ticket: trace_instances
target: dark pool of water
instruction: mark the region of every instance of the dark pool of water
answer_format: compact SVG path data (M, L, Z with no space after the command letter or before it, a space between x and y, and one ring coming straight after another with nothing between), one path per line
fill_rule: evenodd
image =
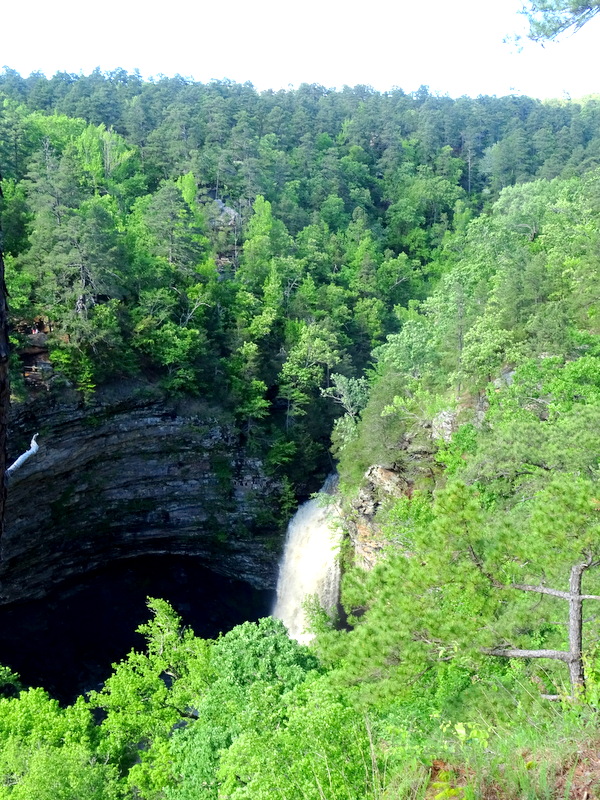
M99 572L84 576L76 583L64 584L42 600L0 609L0 662L17 671L26 685L43 686L62 702L71 702L78 694L99 687L110 673L112 663L121 659L133 648L143 650L145 639L134 630L151 616L146 604L147 596L167 599L184 620L200 637L212 638L247 620L253 621L269 614L272 606L273 592L253 589L249 584L225 578L206 569L197 558L174 556L149 556L115 563Z

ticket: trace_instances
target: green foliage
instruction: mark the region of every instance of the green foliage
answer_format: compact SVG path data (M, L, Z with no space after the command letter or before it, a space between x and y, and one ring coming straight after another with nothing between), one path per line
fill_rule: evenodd
M219 784L218 773L221 756L242 732L268 729L279 724L284 713L282 699L286 693L302 683L317 666L316 659L304 648L289 639L282 624L274 619L263 619L258 624L244 623L210 645L210 679L201 692L196 691L193 701L193 721L175 730L168 743L155 742L140 765L131 770L129 782L142 791L144 797L152 797L163 788L161 781L168 780L168 796L181 799L195 797L201 791L205 797L216 797ZM169 641L161 636L161 651ZM179 682L186 683L185 678L179 677ZM170 691L177 691L177 683Z
M279 377L280 395L287 403L287 412L288 426L291 418L306 414L305 407L310 401L311 393L318 389L325 379L325 370L329 370L340 361L336 337L324 327L313 324L300 323L297 327L297 342L291 350L283 366Z
M338 469L342 482L352 486L359 484L367 468L373 464L380 464L386 467L405 463L405 455L399 447L406 429L406 421L394 415L382 415L385 405L394 393L402 390L403 382L393 373L388 373L382 379L375 382L371 389L369 403L361 413L361 421L344 443Z
M451 476L459 472L464 465L466 455L475 453L477 448L477 430L471 423L467 423L454 432L450 441L440 443L436 456L436 461L444 467L446 475Z
M423 493L413 493L410 497L402 496L392 503L381 512L379 516L386 538L404 548L410 548L415 535L415 528L422 529L432 523L435 517L431 505L429 496Z
M99 800L112 800L120 797L114 767L97 758L95 750L96 734L89 709L81 697L73 706L63 709L41 689L33 689L21 693L17 698L0 700L0 771L1 779L0 796L22 800L61 798L65 800L83 795Z
M535 41L544 41L554 39L571 28L577 31L600 12L600 5L596 2L581 3L577 0L545 0L541 2L531 0L524 8L524 12L527 16L530 26L528 37Z
M41 690L22 692L11 672L2 673L5 698L0 700L0 796L162 800L235 797L362 798L453 796L551 797L578 745L591 731L597 695L596 613L585 609L583 629L588 685L577 703L548 706L539 691L565 694L564 663L492 658L491 647L567 649L567 606L560 597L518 591L515 583L566 590L572 565L597 556L600 296L598 291L600 106L597 101L546 103L518 97L450 100L421 91L380 94L362 87L335 92L312 86L273 95L228 82L152 81L119 74L24 79L7 69L0 77L0 173L4 176L1 215L16 342L26 347L28 329L43 320L55 376L68 380L87 400L101 383L135 374L177 393L198 394L225 406L245 445L282 484L276 513L266 507L262 521L283 523L314 475L330 467L325 451L330 431L345 494L352 495L373 463L399 474L406 494L391 500L376 490L373 509L382 555L369 574L347 564L343 585L346 630L319 618L313 650L298 646L273 619L244 625L210 643L194 637L164 601L150 600L151 621L140 628L147 648L123 658L100 691L63 710ZM552 36L593 16L597 8L559 1L527 4L535 36ZM451 411L458 427L449 441L434 440L440 413ZM232 469L216 453L213 464L226 486ZM600 592L596 568L585 574L585 593Z
M183 716L196 693L204 690L212 676L207 642L194 637L192 630L181 630L179 618L165 601L150 599L148 604L155 617L137 630L147 637L147 653L132 651L127 658L115 667L115 672L106 682L102 691L89 694L91 707L103 709L106 718L102 724L99 751L119 766L122 771L129 769L137 761L140 751L156 741L160 744L167 738L172 726Z
M349 417L355 418L366 404L368 397L368 384L365 378L349 378L343 375L333 373L330 377L333 385L321 390L321 395L332 399L341 406Z
M10 254L4 254L7 289L11 300L11 308L14 314L22 314L27 312L30 308L31 296L35 278L33 274L21 267Z
M346 704L342 698L324 680L312 680L285 698L288 714L284 724L274 729L244 734L236 738L223 759L220 774L223 781L223 791L235 798L270 798L284 786L285 798L321 798L325 796L348 799L358 797L371 798L378 797L383 783L383 762L377 763L369 736L368 721Z
M564 600L546 596L536 603L521 586L567 587L572 566L596 553L598 526L594 482L565 474L528 495L520 494L499 513L499 505L489 503L478 491L455 481L438 493L432 506L424 493L395 502L380 520L389 543L387 553L370 573L353 570L345 574L343 596L349 620L355 627L351 633L325 634L319 647L326 662L334 660L345 683L362 685L361 693L367 703L392 694L409 699L412 684L427 674L427 683L434 688L433 709L451 708L461 694L476 694L470 676L486 674L488 657L484 653L509 641L512 648L568 650L566 625L568 609ZM540 675L534 662L528 670L530 677L548 684L550 691L561 691L567 676L556 662L547 662ZM596 639L596 624L594 615L584 623L584 635L590 643ZM585 591L595 593L599 575L590 569Z

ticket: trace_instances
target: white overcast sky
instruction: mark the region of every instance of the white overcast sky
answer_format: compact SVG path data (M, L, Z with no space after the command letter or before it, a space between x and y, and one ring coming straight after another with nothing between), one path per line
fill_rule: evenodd
M103 0L93 3L71 0L31 0L20 3L5 3L1 13L0 64L17 70L24 76L37 69L49 76L60 70L87 74L95 68L139 70L144 77L180 74L202 82L223 78L252 83L259 89L296 87L303 82L321 84L329 88L365 84L384 91L397 85L409 93L425 83L431 91L452 96L519 93L541 98L569 96L575 98L600 92L600 74L597 68L600 45L600 19L595 19L573 37L545 47L528 43L521 53L502 39L525 29L525 22L518 12L522 0L402 0L375 2L344 0L305 0L301 3L271 0L164 0L158 5L138 0Z

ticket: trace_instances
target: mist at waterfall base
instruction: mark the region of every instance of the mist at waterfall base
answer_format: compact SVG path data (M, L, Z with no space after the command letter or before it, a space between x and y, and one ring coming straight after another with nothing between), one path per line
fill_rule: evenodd
M190 556L168 556L160 555L116 562L97 572L79 577L70 583L63 584L42 599L0 608L0 662L18 672L25 685L42 686L61 702L71 702L80 694L99 687L111 673L111 664L124 658L131 649L144 650L146 640L134 630L152 616L146 605L147 596L162 598L170 602L182 619L183 624L192 628L198 637L213 638L246 621L254 621L269 614L273 603L273 591L255 589L245 582L230 579L210 571L200 559Z
M291 638L305 644L313 637L306 631L307 621L303 604L307 597L316 595L322 608L330 614L336 610L339 598L340 572L337 554L342 535L336 523L339 518L339 512L333 496L337 483L337 476L330 476L317 496L302 505L289 523L277 587L277 597L272 615L284 623Z

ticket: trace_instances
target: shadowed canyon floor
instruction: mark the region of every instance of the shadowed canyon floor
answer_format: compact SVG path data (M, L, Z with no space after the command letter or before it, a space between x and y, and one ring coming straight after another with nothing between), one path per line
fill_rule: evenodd
M149 619L150 613L146 607L146 596L160 597L168 600L198 636L212 638L247 620L253 621L269 614L273 600L273 591L254 588L247 583L210 572L197 557L159 556L124 560L55 588L43 599L0 608L0 662L19 672L24 683L43 686L62 702L71 702L80 693L96 688L111 673L110 664L121 659L133 648L143 650L144 638L135 632L137 626Z

